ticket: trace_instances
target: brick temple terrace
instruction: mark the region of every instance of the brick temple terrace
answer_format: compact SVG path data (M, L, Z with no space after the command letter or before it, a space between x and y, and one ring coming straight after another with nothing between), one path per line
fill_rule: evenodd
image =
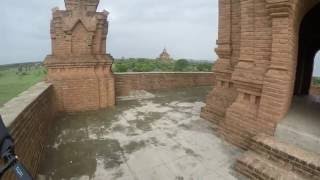
M320 88L311 84L314 56L320 48L320 1L313 0L219 0L219 34L216 52L219 56L212 73L113 73L111 69L113 57L107 53L108 11L97 12L98 0L65 0L66 10L53 9L51 26L52 53L46 57L44 64L48 70L46 81L37 84L10 101L1 108L0 112L16 141L16 150L24 164L37 179L94 180L106 179L125 180L163 180L266 179L283 180L308 179L320 180ZM9 173L4 179L15 179Z

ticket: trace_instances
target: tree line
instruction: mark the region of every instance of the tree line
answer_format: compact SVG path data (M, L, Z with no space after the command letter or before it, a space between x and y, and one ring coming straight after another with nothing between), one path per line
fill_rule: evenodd
M138 58L132 58L128 59L116 59L112 66L113 72L200 72L198 71L207 72L212 72L213 62L205 61L193 61L184 59L174 60L173 60L169 62L164 62L156 59Z

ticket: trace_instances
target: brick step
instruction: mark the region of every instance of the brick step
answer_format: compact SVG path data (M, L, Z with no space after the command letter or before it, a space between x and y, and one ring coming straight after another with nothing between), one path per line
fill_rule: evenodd
M245 176L251 179L266 180L306 180L310 178L305 177L286 169L279 166L273 162L251 151L249 151L244 153L241 157L237 159L235 166L235 170L239 172L240 174Z
M293 145L278 141L275 137L261 134L251 139L250 150L264 157L269 160L274 162L282 167L286 167L290 170L295 172L299 174L310 178L311 179L315 179L320 180L320 154L308 151L300 148Z

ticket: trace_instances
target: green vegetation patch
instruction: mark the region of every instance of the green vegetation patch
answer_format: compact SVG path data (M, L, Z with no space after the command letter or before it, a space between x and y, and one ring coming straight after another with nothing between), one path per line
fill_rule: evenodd
M1 106L8 101L30 87L43 79L46 73L46 71L39 65L18 65L14 66L6 67L0 66L0 106Z
M313 80L313 85L320 86L320 77L313 77L312 82Z
M113 72L202 72L211 72L212 70L213 62L205 61L195 61L183 59L175 60L170 61L172 62L164 62L156 59L136 58L131 58L129 59L125 59L115 60L115 61L113 65Z
M46 73L45 69L41 65L41 63L26 63L24 64L18 64L6 65L0 66L0 106L38 82L44 79ZM205 61L196 61L183 59L177 60L173 60L170 62L165 62L155 59L137 58L123 59L125 58L116 60L115 61L112 68L114 72L202 72L211 72L212 70L213 62Z

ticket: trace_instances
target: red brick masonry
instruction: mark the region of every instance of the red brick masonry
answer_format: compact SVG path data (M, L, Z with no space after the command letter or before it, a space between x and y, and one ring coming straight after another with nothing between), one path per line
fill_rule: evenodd
M153 72L149 73L115 73L116 89L116 96L124 96L129 95L129 92L133 90L164 90L177 88L181 88L199 86L212 86L214 83L214 74L210 72L209 73L203 72L160 72Z
M55 117L56 111L55 99L52 85L47 83L41 82L32 87L7 103L0 109L0 113L2 116L6 125L10 128L11 133L15 139L16 147L16 152L23 163L30 171L34 177L37 173L43 148L47 137L47 133L54 117ZM5 180L10 179L14 180L17 179L10 174L10 177L4 177Z
M300 27L304 18L319 2L314 0L295 0L291 1L287 0L219 0L219 33L216 52L219 57L214 67L214 72L216 76L216 85L208 97L201 116L217 125L219 133L223 135L228 141L242 148L248 148L248 140L261 132L269 135L273 135L278 123L285 117L290 107L295 88L296 76L296 70L298 65L299 37Z
M106 44L108 29L108 23L107 19L109 14L107 11L97 12L97 7L100 0L65 0L66 10L61 10L54 8L52 12L51 31L52 53L47 56L44 63L48 70L47 81L53 84L55 92L57 96L59 111L68 111L66 112L93 110L109 107L115 105L114 84L114 78L110 69L114 58L106 52Z

